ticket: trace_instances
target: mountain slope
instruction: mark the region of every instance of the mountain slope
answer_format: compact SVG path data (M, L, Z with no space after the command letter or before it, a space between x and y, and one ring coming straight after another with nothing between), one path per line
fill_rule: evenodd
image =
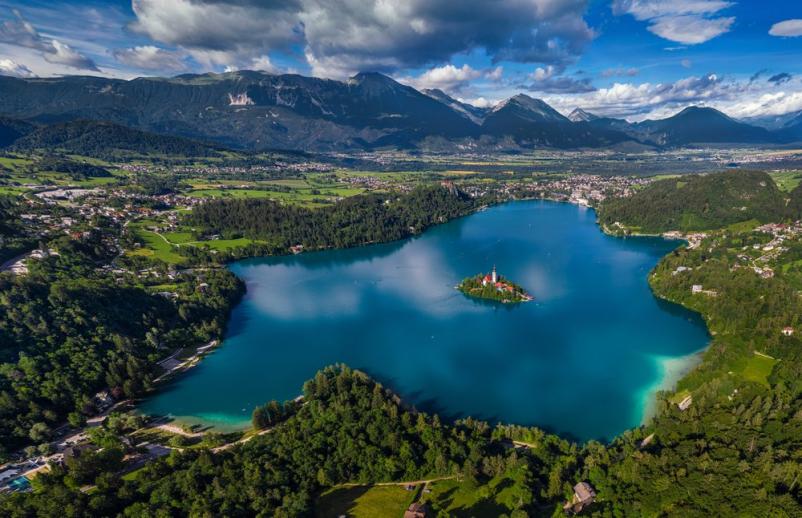
M107 156L116 152L150 155L154 154L193 157L205 157L219 155L219 150L212 146L192 141L184 138L152 134L109 122L87 121L82 120L53 124L39 128L16 140L11 148L18 151L53 150L95 157Z
M8 118L0 117L0 148L6 147L10 145L18 139L34 130L35 126L29 122Z
M106 120L148 131L217 141L233 147L261 149L270 147L300 149L330 149L364 147L381 139L392 141L392 134L405 141L413 136L438 135L451 138L474 135L477 127L446 106L430 97L379 74L360 74L345 82L291 75L271 75L259 72L241 71L223 74L185 75L172 78L142 78L126 81L89 77L70 77L47 79L0 78L0 97L11 101L2 105L2 111L11 116L45 122L54 122L84 119Z
M568 115L568 119L574 122L589 122L594 120L599 119L599 116L588 112L580 108L576 108Z
M739 122L712 108L692 106L684 109L672 117L660 120L648 120L633 126L636 134L661 146L680 146L698 143L770 143L778 141L778 137L767 130Z
M539 99L534 99L523 94L519 94L497 105L486 117L482 126L482 132L495 137L510 137L520 144L525 145L565 148L596 147L609 145L629 140L629 137L620 132L601 128L597 128L586 122L573 122Z
M451 97L441 90L437 89L424 89L423 93L442 103L461 114L475 124L481 124L489 110L485 108L481 108L465 103L459 101Z

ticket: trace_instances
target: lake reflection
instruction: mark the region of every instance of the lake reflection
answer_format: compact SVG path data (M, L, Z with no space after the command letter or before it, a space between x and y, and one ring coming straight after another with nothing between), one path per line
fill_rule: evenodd
M645 278L655 263L678 243L653 238L619 239L603 235L595 224L595 212L570 205L545 202L509 203L432 229L416 239L385 245L243 261L230 267L248 283L248 294L234 312L225 345L197 367L144 405L146 411L171 414L223 426L244 425L253 407L269 399L291 399L300 393L302 383L325 365L341 362L368 372L420 408L451 417L468 416L543 427L581 439L608 438L640 422L651 389L662 375L657 358L679 358L702 348L708 339L702 320L682 309L653 298ZM462 278L490 269L495 263L502 274L523 285L537 301L509 307L468 299L453 288Z

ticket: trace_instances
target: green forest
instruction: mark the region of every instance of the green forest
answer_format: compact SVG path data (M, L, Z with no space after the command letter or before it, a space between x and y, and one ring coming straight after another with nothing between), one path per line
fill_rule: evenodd
M110 389L116 399L136 397L148 391L157 372L155 363L177 348L209 341L222 335L228 312L244 291L241 281L225 270L211 270L204 273L203 280L209 287L202 295L194 288L201 282L195 274L187 274L175 302L145 290L132 276L118 277L96 266L110 259L104 240L104 229L100 228L79 240L63 237L48 243L53 252L45 259L33 262L26 276L0 276L0 443L2 455L24 445L46 443L53 429L69 418L69 423L78 424L96 412L91 398L101 389Z
M208 233L221 235L227 239L245 237L266 242L261 253L286 253L291 246L301 245L306 249L340 248L401 239L420 233L430 226L464 215L479 206L478 202L459 193L454 194L438 186L419 186L407 194L368 194L344 199L334 205L316 209L283 204L271 200L251 199L217 200L202 205L187 215L186 224L203 228Z
M788 224L770 232L756 227L763 222L788 222L799 217L801 190L781 194L769 176L756 172L729 173L658 181L631 197L608 201L598 213L606 227L616 222L639 231L706 230L708 234L697 247L681 246L661 260L648 277L655 295L701 313L712 335L700 365L681 381L675 392L659 392L654 419L604 444L593 440L580 445L543 430L464 419L451 421L407 407L395 394L360 372L341 365L325 368L303 386L303 401L263 404L253 414L254 429L264 432L223 451L202 447L177 450L121 478L125 455L131 451L108 426L94 440L103 447L34 478L34 491L0 498L2 516L314 516L321 494L340 485L440 478L470 490L474 500L459 511L464 516L560 516L576 482L587 481L596 489L596 501L582 513L589 516L801 516L802 510L802 342L799 337L802 308L802 230ZM54 426L66 419L77 424L93 412L90 399L96 390L110 388L123 398L142 394L152 386L156 361L178 346L220 337L230 308L242 294L242 284L224 269L177 273L174 299L161 298L132 277L119 279L99 265L110 261L102 227L80 239L61 238L48 244L59 253L34 264L26 278L0 277L0 430L5 451L45 441ZM404 195L376 194L356 197L313 211L257 200L228 200L205 203L186 218L209 233L238 234L269 243L278 254L299 243L310 249L360 244L415 234L434 224L472 211L478 203L437 187L423 187ZM444 499L430 502L434 516L448 516ZM12 217L5 232L14 233Z
M631 197L606 200L599 208L599 221L612 232L659 233L672 230L687 231L712 230L736 223L753 219L762 222L778 221L793 215L786 206L786 199L766 172L755 171L732 171L703 175L690 175L655 181ZM798 198L802 191L795 191L791 197ZM617 222L622 228L616 227Z

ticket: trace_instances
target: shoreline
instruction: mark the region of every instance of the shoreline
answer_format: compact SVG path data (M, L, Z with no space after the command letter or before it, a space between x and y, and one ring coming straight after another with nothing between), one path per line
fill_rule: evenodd
M657 391L673 391L678 383L690 372L702 362L702 356L709 346L709 342L699 350L683 356L653 356L659 370L659 377L654 382L635 394L640 403L641 420L638 424L626 430L647 425L657 410ZM414 239L434 227L472 215L492 207L499 206L512 202L536 202L563 203L597 211L596 207L581 204L569 201L538 197L509 199L502 202L480 207L450 220L435 224L418 233L398 240L364 243L350 248L354 248ZM250 429L249 419L235 423L228 419L210 421L201 416L171 416L174 422L199 425L221 432L240 431ZM667 236L663 234L615 234L600 223L597 216L595 225L604 234L615 238L638 237L660 238L673 241L686 241L683 236ZM167 381L172 381L198 364L207 354L202 354L195 357L191 364L170 374L160 385ZM225 262L222 267L230 270L231 264L241 261L266 257L288 257L294 254L288 254L235 258ZM676 304L685 309L689 309L682 305L664 298L652 290L653 295L658 298ZM225 344L225 332L215 347L209 348L213 350ZM310 250L305 253L311 253L335 250L335 247L326 249ZM156 396L160 388L155 386L153 392L145 397L148 398ZM647 273L647 284L649 278Z
M656 416L658 399L657 394L662 391L669 392L674 392L679 382L689 373L702 363L704 353L709 345L708 344L698 350L686 355L676 357L663 355L652 355L652 360L660 372L659 379L643 390L639 396L641 402L642 414L639 426L647 426L652 419Z

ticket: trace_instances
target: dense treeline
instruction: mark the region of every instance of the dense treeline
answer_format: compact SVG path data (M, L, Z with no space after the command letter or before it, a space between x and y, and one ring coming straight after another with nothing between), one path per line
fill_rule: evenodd
M49 244L58 254L36 261L29 261L30 274L23 276L0 275L0 446L5 453L26 444L46 441L52 429L68 418L75 425L94 412L91 396L107 387L118 398L135 397L149 389L156 372L155 363L174 349L221 336L229 310L243 291L242 283L225 270L204 272L204 282L209 286L203 294L194 292L199 280L186 279L187 289L173 302L145 290L132 278L121 282L108 271L97 266L109 259L102 231L96 231L81 240L62 238Z
M43 158L35 164L36 169L42 171L54 171L69 174L73 180L80 180L88 178L110 177L111 173L106 168L84 162L79 162L74 160L52 156L48 156Z
M113 159L120 154L155 155L168 155L184 157L209 157L220 156L220 151L215 147L184 138L145 132L109 122L84 120L58 123L39 128L16 140L11 148L18 151L55 150L67 153L93 157Z
M534 430L527 435L539 435L528 456L502 446L501 439L511 430L494 431L486 423L467 419L447 426L437 418L405 409L392 394L360 372L343 367L329 367L304 385L304 403L292 417L272 430L236 448L215 454L208 451L177 453L149 464L131 480L110 479L101 468L94 473L97 490L87 495L67 485L69 470L58 469L38 481L39 492L28 495L15 495L0 503L0 512L10 517L58 514L62 516L311 516L315 497L324 488L343 482L374 482L456 476L466 479L504 479L498 489L511 504L507 512L518 510L533 512L544 505L550 508L564 497L563 468L569 466L575 452L568 443ZM560 472L551 474L551 464L560 465ZM565 458L565 463L551 461Z
M206 229L210 234L221 234L227 237L242 236L265 241L276 250L285 253L290 246L301 245L308 249L336 247L348 247L369 243L401 239L419 233L430 226L465 214L476 206L476 202L459 193L454 194L438 186L419 187L407 194L371 194L344 199L333 206L315 209L282 204L271 200L243 199L213 201L200 206L187 216L188 224Z
M0 264L27 250L32 247L35 241L31 237L27 236L21 227L19 219L20 207L15 197L0 195Z
M758 171L733 171L704 175L691 175L656 181L631 197L606 200L599 209L599 221L613 232L617 231L616 223L620 223L628 230L645 233L658 233L671 230L690 231L717 229L731 224L754 219L762 222L779 221L788 215L785 196L780 192L769 175Z

